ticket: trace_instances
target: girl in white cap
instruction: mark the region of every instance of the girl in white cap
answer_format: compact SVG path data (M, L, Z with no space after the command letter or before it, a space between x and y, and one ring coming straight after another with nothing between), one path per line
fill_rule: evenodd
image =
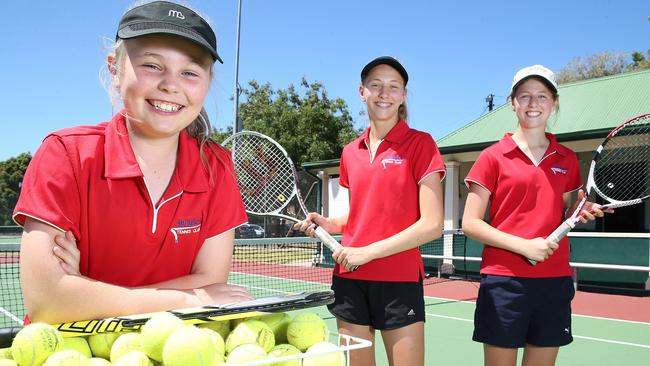
M359 138L346 145L341 156L339 184L348 188L350 193L349 212L341 216L327 218L311 212L307 220L295 226L311 234L315 223L329 232L343 232L342 249L332 253L336 263L332 284L336 300L327 308L337 317L338 332L374 341L376 330L380 330L390 365L424 365L424 307L423 288L424 268L418 246L441 236L443 217L442 182L445 172L444 164L436 144L429 134L410 128L406 122L406 89L408 74L400 62L388 55L370 61L361 71L360 97L366 103L370 126ZM351 365L375 365L374 346L351 352ZM354 271L348 271L355 266L360 266Z
M192 9L167 1L154 1L132 8L123 15L117 31L115 49L106 58L113 90L124 106L110 121L94 126L75 127L55 132L47 136L33 158L24 178L21 195L14 212L14 220L24 227L20 259L21 277L26 308L32 320L54 323L246 300L252 297L242 288L227 285L234 240L234 228L246 222L247 218L236 183L229 153L209 138L211 129L203 104L213 77L213 63L219 60L215 35L209 24Z
M508 133L499 141L482 152L465 179L470 191L467 198L463 218L463 229L466 235L484 243L481 267L481 284L476 305L473 340L484 343L485 365L516 365L518 348L524 347L523 365L554 365L559 347L572 342L571 315L571 300L575 294L569 263L569 243L566 237L556 243L545 239L564 220L563 215L572 202L572 192L578 191L579 199L585 194L581 191L580 165L575 153L557 142L554 136L546 131L548 119L559 107L559 97L553 72L540 64L521 69L516 73L511 87L510 102L518 120L518 127L514 133ZM590 203L583 212L583 221L591 220L603 214L598 208L593 215L589 213ZM489 221L483 220L489 206ZM538 262L532 266L528 259Z

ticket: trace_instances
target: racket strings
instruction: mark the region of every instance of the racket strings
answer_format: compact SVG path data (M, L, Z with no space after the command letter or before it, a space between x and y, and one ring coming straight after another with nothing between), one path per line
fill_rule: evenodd
M650 196L650 118L647 117L632 121L619 130L604 143L594 168L594 179L595 185L600 193L611 201L630 201Z
M248 211L258 213L274 212L279 210L287 204L295 194L294 183L291 164L281 150L271 142L263 138L253 135L245 135L233 140L231 150L238 183L245 206Z

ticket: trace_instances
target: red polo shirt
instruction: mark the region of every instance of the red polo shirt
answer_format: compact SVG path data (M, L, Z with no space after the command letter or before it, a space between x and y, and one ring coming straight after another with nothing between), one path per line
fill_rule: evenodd
M498 142L489 147L482 152L465 179L465 184L479 184L490 192L489 224L504 232L528 239L549 236L563 220L564 206L562 198L563 193L574 191L581 187L580 167L575 152L557 143L554 136L547 133L550 144L540 163L536 165L522 152L512 138L512 134L508 133ZM568 237L559 241L559 249L545 261L531 267L525 258L513 252L487 245L483 249L481 268L481 273L499 275L522 277L551 277L568 276L572 274L569 264L570 251Z
M216 144L211 144L215 152L205 146L204 152L212 171L210 177L201 159L197 142L183 131L180 135L176 168L165 192L159 202L152 201L128 138L124 117L119 112L111 121L97 125L64 129L48 136L35 154L25 174L20 197L14 211L14 220L22 226L28 216L61 230L72 230L81 253L80 274L97 280L123 286L140 286L167 280L189 274L195 257L205 240L245 223L247 218L234 176L230 154Z
M429 174L439 173L441 180L445 174L444 164L436 144L429 134L409 128L405 121L400 121L391 130L380 144L373 160L370 156L368 140L369 129L361 136L344 147L340 165L340 184L350 190L350 210L347 224L343 230L343 246L361 247L397 234L417 221L420 217L418 194L419 184ZM418 247L386 257L377 259L361 266L354 272L341 273L338 264L335 269L335 274L342 277L365 280L386 281L418 281L424 273L422 260Z

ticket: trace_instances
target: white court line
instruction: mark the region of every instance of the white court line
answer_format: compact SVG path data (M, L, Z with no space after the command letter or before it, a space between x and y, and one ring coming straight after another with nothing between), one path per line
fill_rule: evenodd
M576 338L595 341L598 342L610 343L624 345L642 348L650 349L650 345L646 345L627 342L618 341L599 338L590 337L575 335L572 337Z
M609 321L613 321L625 323L644 325L650 326L650 322L636 321L604 317L594 316L572 313L572 317L577 317L595 319ZM460 300L448 298L425 296L425 298L435 299L452 302L472 304L475 304L475 301L464 300ZM435 305L435 303L430 304L424 304L427 305Z
M650 345L639 344L627 342L612 340L601 338L590 337L577 335L573 335L574 338L599 342L615 344L630 346L634 347L650 349ZM468 322L473 323L473 319L469 319L449 316L439 315L438 314L424 313L428 316L447 319Z
M15 315L5 309L1 307L0 308L0 312L5 315L5 316L10 318L21 326L24 325L23 321L15 316Z

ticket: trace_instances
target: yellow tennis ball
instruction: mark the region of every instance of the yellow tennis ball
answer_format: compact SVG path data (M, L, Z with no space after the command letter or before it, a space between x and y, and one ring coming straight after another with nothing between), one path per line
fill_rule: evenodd
M326 341L322 341L310 346L306 353L302 366L346 366L346 357L342 351L337 351L340 349L334 344ZM331 352L329 353L323 353L325 352Z
M327 340L329 333L325 321L316 314L314 313L308 312L297 315L289 324L287 328L287 338L288 342L304 352L311 346L316 343Z
M163 348L163 364L166 366L182 366L189 365L212 366L214 358L217 353L211 338L207 333L194 326L187 326L178 329L171 334L167 340Z
M199 328L200 330L209 336L212 342L217 354L224 355L225 355L225 342L224 340L219 333L211 329L207 328Z
M94 334L89 336L87 340L92 354L93 356L100 357L105 359L109 359L112 346L115 341L122 333L102 333L98 334Z
M86 366L111 366L112 364L107 360L103 358L95 357L91 358L90 358L87 363Z
M18 365L14 360L5 358L4 359L0 359L0 366L18 366Z
M43 366L86 366L88 358L79 352L75 350L69 349L65 349L54 353L49 356Z
M236 347L228 354L227 359L227 364L240 364L249 363L254 361L263 360L267 358L267 354L265 350L259 344L255 343L245 343Z
M249 343L255 343L259 345L267 352L271 350L275 344L274 334L270 327L265 323L258 320L250 319L241 323L234 328L229 335L226 341L226 352L230 353L233 349L242 344Z
M231 322L231 330L241 323L248 320L259 320L260 316L249 316L251 317L238 318L232 319Z
M17 333L12 343L11 351L13 360L20 365L42 365L49 356L60 349L63 339L60 333L53 327L44 323L33 323L26 326Z
M118 359L114 364L116 366L153 366L154 364L152 360L142 351L130 351Z
M292 319L290 315L286 313L271 313L260 317L259 320L265 323L270 327L274 334L276 344L287 343L287 328Z
M76 350L87 358L91 358L92 354L88 342L85 337L72 337L68 338L64 338L63 344L60 350Z
M162 351L166 340L174 331L185 326L185 323L178 317L170 313L164 313L154 314L142 327L140 332L144 350L148 357L158 362L162 362Z
M213 362L212 366L219 366L224 365L226 364L226 360L224 355L216 354L214 359Z
M199 328L208 328L213 330L220 334L223 339L227 339L227 337L231 330L231 322L230 320L226 320L224 321L214 321L198 325Z
M294 346L290 344L279 344L274 347L271 350L267 355L271 358L279 358L292 356L301 354L300 350ZM272 366L300 366L300 359L296 358L277 362L272 364Z
M110 360L113 364L121 357L127 353L133 351L143 351L144 348L142 342L141 335L138 333L123 333L115 340L111 348L110 355Z
M13 359L11 353L11 349L10 347L8 348L0 348L0 360L5 359Z

